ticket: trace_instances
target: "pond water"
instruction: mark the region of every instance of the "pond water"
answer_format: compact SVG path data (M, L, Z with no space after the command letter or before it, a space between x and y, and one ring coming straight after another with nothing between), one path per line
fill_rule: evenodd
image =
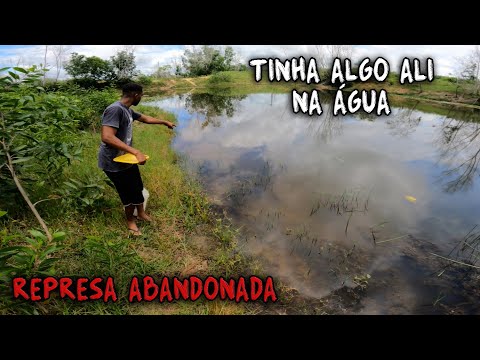
M362 294L356 305L343 308L343 313L380 314L480 313L478 270L471 266L455 264L452 260L476 266L480 240L480 196L478 165L480 157L480 116L472 112L460 113L443 109L443 115L418 111L418 104L407 107L393 107L390 117L362 114L333 117L329 100L322 99L323 115L311 117L292 113L290 94L253 94L245 96L226 96L210 94L177 95L148 103L175 113L179 122L173 146L180 153L186 155L190 169L198 175L213 203L224 209L240 229L240 246L245 252L259 260L266 272L308 297L321 299L345 287L360 289Z

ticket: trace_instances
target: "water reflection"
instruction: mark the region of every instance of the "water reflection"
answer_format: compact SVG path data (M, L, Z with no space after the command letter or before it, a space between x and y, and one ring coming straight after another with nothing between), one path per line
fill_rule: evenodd
M417 100L411 107L405 108L396 109L397 111L385 121L391 131L392 136L408 136L412 134L420 124L422 117L415 111L419 103Z
M173 145L201 170L201 178L214 203L225 208L242 230L242 237L246 251L262 261L267 271L304 294L318 298L327 296L344 287L366 286L366 296L361 302L361 313L425 313L436 311L438 303L456 302L459 294L437 301L438 294L452 291L455 278L431 276L440 260L433 257L432 253L447 255L462 233L478 221L480 188L472 175L464 192L445 192L441 184L434 182L453 169L461 169L463 173L474 174L478 165L477 124L420 111L416 108L393 108L390 116L375 117L366 122L363 115L331 117L330 102L321 100L324 113L321 117L293 114L289 95L256 94L241 98L220 98L205 94L201 96L190 94L177 106L178 98L166 99L155 104L179 114L180 128ZM184 116L185 108L192 116Z
M185 97L185 106L190 113L200 114L204 116L204 120L202 124L202 128L210 125L216 127L220 126L221 117L224 115L228 117L232 117L241 100L245 99L247 95L230 96L226 96L218 94L204 93L195 93L189 94Z
M326 143L332 141L336 137L341 135L343 130L343 121L335 116L333 114L333 107L330 103L330 99L321 97L320 100L323 104L322 107L324 112L320 118L313 117L309 117L309 121L307 127L307 133L311 136L317 137L317 138Z
M443 122L441 128L441 133L437 142L440 150L440 160L448 165L448 169L442 171L442 175L446 180L443 181L445 191L451 193L462 190L463 191L470 189L473 186L475 177L478 173L478 167L480 160L480 124L475 122L460 121L450 118L446 118Z

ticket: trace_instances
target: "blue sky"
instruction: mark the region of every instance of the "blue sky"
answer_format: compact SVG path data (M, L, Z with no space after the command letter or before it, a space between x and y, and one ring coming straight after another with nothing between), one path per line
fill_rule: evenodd
M400 62L405 56L422 58L433 57L435 65L435 74L440 75L448 75L455 72L456 58L465 56L474 49L474 45L354 45L353 61L369 56L372 60L378 56L386 58L390 63L392 71L398 71ZM252 58L274 56L282 59L299 56L318 56L318 46L314 45L233 45L241 60L248 64L248 60ZM135 50L137 66L143 73L149 74L159 65L172 64L174 60L179 60L185 48L183 45L135 45ZM45 45L0 45L0 67L9 66L23 66L44 63ZM107 59L124 46L116 45L67 45L68 53L75 52L89 56L97 56ZM47 64L51 69L51 76L55 75L55 57L51 51L47 51ZM62 70L61 78L65 76Z

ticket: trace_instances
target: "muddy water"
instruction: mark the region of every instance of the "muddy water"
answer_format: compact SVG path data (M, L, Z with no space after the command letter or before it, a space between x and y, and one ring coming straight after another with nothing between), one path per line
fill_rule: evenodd
M412 108L393 108L389 117L362 115L332 117L328 101L322 101L324 113L321 117L293 114L289 95L256 94L233 97L205 94L188 94L164 99L150 104L175 112L179 121L174 147L189 158L189 168L198 175L214 203L223 207L241 230L241 246L248 253L259 259L268 273L311 298L324 298L344 288L360 289L361 295L355 306L340 307L340 313L388 314L480 313L478 301L480 279L475 268L456 264L439 256L477 266L480 227L474 228L480 221L480 189L477 166L480 160L480 124L473 121L479 118L478 114L442 110L444 115L423 112Z

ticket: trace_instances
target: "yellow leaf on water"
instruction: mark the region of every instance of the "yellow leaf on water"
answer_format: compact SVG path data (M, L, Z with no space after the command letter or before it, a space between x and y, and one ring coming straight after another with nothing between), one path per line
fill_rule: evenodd
M410 202L415 203L417 199L415 197L408 195L407 196L406 194L405 199Z

